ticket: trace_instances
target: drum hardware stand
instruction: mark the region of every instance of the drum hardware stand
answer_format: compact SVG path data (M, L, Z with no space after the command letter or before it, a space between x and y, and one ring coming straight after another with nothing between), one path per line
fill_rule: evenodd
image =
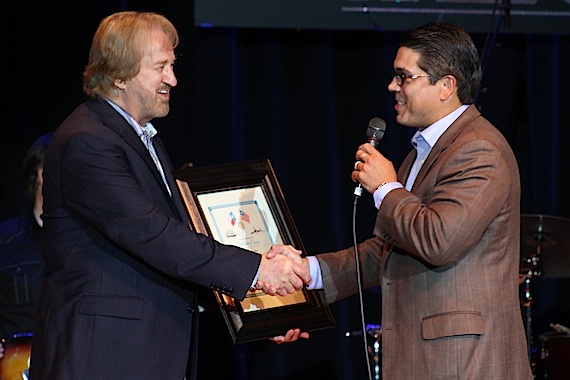
M534 353L535 345L532 326L532 307L534 302L533 293L534 279L539 278L542 274L540 267L540 259L542 251L542 242L544 238L543 229L543 220L541 215L534 238L537 240L536 250L530 258L526 258L527 264L531 265L525 277L524 296L524 303L526 328L527 346L528 356L533 375L536 375L536 370L537 364Z
M524 289L521 281L519 291L526 293L521 298L521 309L525 315L523 319L526 328L529 359L534 378L538 378L541 367L538 365L544 362L543 354L538 346L538 342L531 325L534 315L538 309L537 299L534 293L538 291L537 282L538 278L570 278L570 255L560 253L568 248L570 237L568 233L570 229L570 219L561 217L533 214L522 214L521 219L521 250L519 275L523 275ZM533 324L536 330L536 323Z
M369 354L372 358L373 366L373 380L381 380L382 376L381 361L381 343L382 331L380 325L367 324L366 329L367 334L371 341L368 345Z
M365 327L366 336L365 336L367 348L367 354L372 361L373 365L371 369L370 379L377 380L382 380L381 351L381 344L382 330L380 325L376 324L366 324ZM360 337L364 334L362 330L356 330L354 331L347 331L345 334L346 337Z

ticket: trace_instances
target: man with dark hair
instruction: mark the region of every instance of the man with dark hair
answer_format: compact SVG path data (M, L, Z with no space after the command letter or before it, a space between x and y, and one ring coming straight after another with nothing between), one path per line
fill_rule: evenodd
M21 371L22 377L26 378L28 370L35 315L41 287L44 267L41 252L41 240L43 221L41 217L43 206L42 188L43 180L43 167L45 154L54 132L49 132L38 138L26 151L23 162L23 179L27 194L32 201L30 209L20 216L6 220L0 224L0 336L7 345L6 359L0 362L0 376L5 375L10 371ZM4 346L0 343L0 359L4 356Z
M393 164L370 144L362 144L357 151L352 178L374 195L374 204L378 211L373 238L362 242L358 247L364 287L382 286L382 378L387 380L462 379L532 379L518 295L519 246L520 242L520 182L516 159L505 137L473 106L473 96L482 76L477 50L467 32L457 25L430 24L405 33L393 64L394 75L387 88L395 97L396 120L401 125L418 129L412 140L413 148L396 174ZM310 268L313 281L308 288L323 288L327 304L357 293L358 288L354 248L303 258L303 264ZM277 342L292 341L309 335L292 330ZM257 284L267 292L271 287Z
M6 338L16 334L26 334L32 332L37 301L39 296L42 278L43 265L40 244L43 222L41 218L43 204L42 191L43 176L42 176L45 153L53 133L49 132L37 139L28 149L25 155L23 165L24 182L28 194L33 202L29 211L17 217L4 221L0 226L0 290L0 337Z

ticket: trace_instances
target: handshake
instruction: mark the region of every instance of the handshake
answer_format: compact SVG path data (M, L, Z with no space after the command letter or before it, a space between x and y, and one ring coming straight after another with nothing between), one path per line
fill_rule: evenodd
M254 289L260 290L267 294L285 296L301 289L304 284L310 284L311 278L309 271L309 263L308 259L300 257L302 252L289 245L276 245L271 247L267 253L263 254L258 272L258 278Z
M296 249L289 245L277 245L271 247L269 251L263 255L258 272L258 279L255 285L255 290L260 290L269 295L276 295L285 296L301 289L304 283L308 285L311 283L309 260L301 257L301 251ZM294 342L300 338L309 339L309 333L298 328L291 328L284 335L274 337L270 339L278 344Z

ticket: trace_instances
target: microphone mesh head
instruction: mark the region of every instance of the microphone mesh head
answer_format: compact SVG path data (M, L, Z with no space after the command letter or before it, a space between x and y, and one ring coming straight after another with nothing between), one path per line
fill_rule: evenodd
M383 119L378 117L375 117L370 120L366 133L368 141L372 146L376 147L381 139L382 139L386 128L386 123Z

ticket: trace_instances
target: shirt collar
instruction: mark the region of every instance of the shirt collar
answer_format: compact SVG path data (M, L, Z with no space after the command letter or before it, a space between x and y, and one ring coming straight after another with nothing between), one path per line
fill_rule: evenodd
M142 125L143 134L149 138L153 138L157 133L157 131L154 127L149 121L148 123L143 126Z
M430 149L433 147L441 136L448 128L470 105L462 105L454 111L421 131L417 131L412 138L412 142L414 142L420 134L425 141L429 145Z
M129 114L116 104L110 100L106 98L103 99L109 104L122 116L123 116L139 136L144 135L148 136L150 138L154 137L157 133L157 131L150 122L142 126Z

